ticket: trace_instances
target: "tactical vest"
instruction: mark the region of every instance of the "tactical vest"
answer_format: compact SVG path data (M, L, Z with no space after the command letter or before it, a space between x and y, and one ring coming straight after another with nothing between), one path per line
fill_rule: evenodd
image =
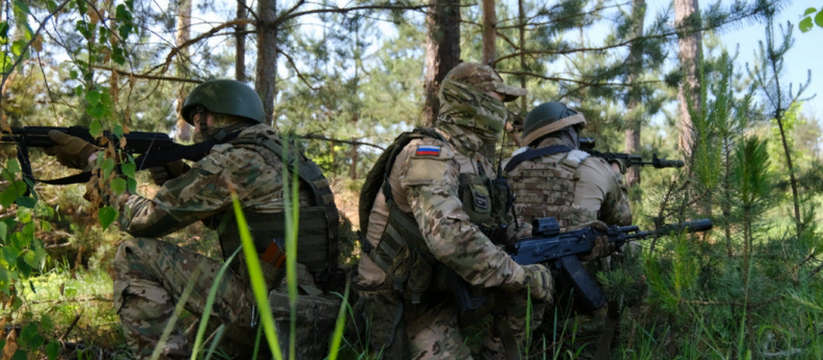
M577 179L577 169L582 162L590 156L588 153L565 146L552 146L536 149L531 149L514 156L506 166L507 175L517 200L514 206L516 212L525 222L530 223L534 218L545 217L555 217L562 231L579 224L595 220L597 215L588 210L574 207L575 190ZM566 152L566 155L558 161L548 161L545 156Z
M253 146L269 150L270 154L260 153L266 162L275 167L281 162L284 169L293 169L297 166L300 183L310 189L312 206L300 207L297 235L299 243L297 249L297 262L306 266L313 276L319 288L328 290L330 276L337 272L339 251L338 246L338 213L328 181L315 163L306 157L293 145L289 145L288 159L284 159L284 147L261 133L252 138L240 138L228 142L235 146ZM262 255L275 240L285 252L286 223L285 213L260 213L244 209L244 215L255 244L257 252ZM242 244L235 216L233 211L228 211L218 216L220 239L224 257L227 258ZM300 201L293 198L294 203Z
M389 209L388 222L377 246L372 246L367 239L361 238L361 250L391 278L395 289L414 304L420 303L425 292L431 288L444 291L448 286L442 272L446 270L444 266L440 266L429 250L413 214L402 211L394 200L388 179L398 153L413 140L427 137L447 142L436 132L429 129L415 129L414 131L401 134L384 152L369 172L361 192L359 209L361 230L364 235L369 225L369 216L378 192L382 191ZM506 225L510 219L507 206L511 205L512 198L504 179L491 180L483 172L483 167L479 165L480 174L460 173L459 178L459 196L464 210L472 223L476 225L493 241L502 241L506 231ZM438 284L432 284L433 277L437 279Z

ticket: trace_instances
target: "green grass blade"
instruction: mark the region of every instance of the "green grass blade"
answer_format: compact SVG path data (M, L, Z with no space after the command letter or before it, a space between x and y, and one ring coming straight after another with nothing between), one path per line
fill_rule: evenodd
M331 342L328 358L328 360L336 360L339 352L340 344L342 339L345 326L347 304L347 300L349 296L350 288L350 283L347 282L335 327Z
M222 337L224 330L225 332L225 328L224 324L221 324L218 328L215 336L210 347L206 357L205 360L210 360L214 352Z
M184 309L185 304L193 289L196 283L197 278L200 276L201 268L199 263L192 275L191 279L184 290L176 305L171 317L166 325L159 341L157 345L154 349L150 359L154 360L158 359L172 331L174 330L177 320Z
M241 208L240 202L236 193L232 191L232 197L233 205L242 243L243 243L243 249L249 273L250 281L261 319L260 324L263 328L269 345L273 355L276 360L283 360L281 350L278 341L273 317L268 300L268 293L259 260L248 226Z
M213 306L219 284L230 264L241 249L239 246L235 251L225 262L221 267L216 276L214 282L211 286L200 322L192 351L191 360L195 360L202 344L203 337L205 334L209 319Z
M297 256L297 231L299 227L299 181L297 163L296 161L292 169L284 168L284 195L286 227L286 268L287 286L290 310L289 359L296 359L296 320L297 282L296 260ZM284 146L284 163L288 165L289 159L288 146ZM291 174L291 184L289 184L289 174ZM287 138L282 141L288 143Z
M258 356L259 352L261 336L263 332L262 329L264 328L258 326L258 330L256 336L254 348L252 358L252 360L256 360Z

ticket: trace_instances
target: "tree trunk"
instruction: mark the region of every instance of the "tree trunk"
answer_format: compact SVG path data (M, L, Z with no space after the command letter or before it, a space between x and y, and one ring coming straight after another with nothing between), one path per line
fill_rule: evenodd
M439 107L438 93L440 84L447 73L460 62L460 13L459 0L429 0L430 7L426 19L427 27L426 50L425 98L424 113L424 126L429 127L433 126L438 115Z
M357 179L357 164L359 160L358 157L357 145L351 145L351 152L350 157L351 155L350 177L353 181ZM352 139L356 141L358 139Z
M246 24L236 25L236 33L235 37L236 47L235 72L235 78L237 81L246 82L245 54L246 49L245 46L245 34ZM246 17L246 0L237 0L237 5L236 18L241 19Z
M482 3L483 18L482 35L482 63L494 67L494 61L496 58L496 21L495 0L483 0Z
M258 14L260 23L257 27L258 50L257 55L255 87L263 102L266 119L266 124L273 125L274 101L276 93L275 83L276 73L276 60L277 54L276 29L271 25L274 21L276 17L276 0L260 0L258 3Z
M702 57L701 53L702 49L701 32L696 30L700 27L698 0L675 0L675 23L680 33L678 37L679 55L683 77L678 93L680 104L681 121L678 126L680 132L679 141L679 147L684 153L685 158L691 157L693 142L693 125L689 109L696 113L700 113L700 85L698 81L696 72L698 63ZM688 89L690 95L687 100L686 93Z
M626 104L628 112L634 117L629 121L628 127L625 131L625 153L634 154L638 153L641 145L640 140L642 117L637 111L642 99L642 95L640 85L629 88ZM630 45L629 52L628 62L629 73L627 82L633 85L640 76L643 70L642 63L642 42L634 42ZM632 36L637 38L643 35L644 22L644 18L646 6L645 0L633 0L633 18L635 21ZM632 166L627 169L626 178L626 184L630 187L640 182L640 167L636 166Z
M176 40L176 44L178 47L190 40L191 16L192 8L192 4L191 0L180 0L177 17ZM177 99L177 112L178 116L177 125L177 138L181 141L189 141L192 137L193 127L184 120L181 114L182 106L187 94L185 86L181 85L178 92ZM187 78L185 64L188 60L189 52L186 48L182 48L178 55L178 60L176 68L176 75L181 78Z

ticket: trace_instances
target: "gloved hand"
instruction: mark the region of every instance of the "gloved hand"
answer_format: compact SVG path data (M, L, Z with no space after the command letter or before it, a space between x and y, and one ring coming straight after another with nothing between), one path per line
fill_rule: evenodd
M190 170L190 167L181 160L176 160L162 167L153 167L148 169L155 184L161 186L167 181L176 178Z
M610 164L613 172L623 174L627 173L628 165L624 160L619 159L615 159L610 162Z
M526 280L532 299L549 304L553 303L553 293L554 287L552 275L548 268L539 264L524 265L523 267L526 273Z
M58 162L65 166L82 170L86 168L88 164L88 160L90 156L98 151L98 148L82 139L67 134L57 130L52 130L48 132L49 138L57 144L44 150L46 154L57 157Z
M604 235L600 236L595 239L595 244L591 252L586 255L580 255L579 257L581 261L590 261L608 256L614 252L616 248L615 244L608 241L608 236ZM592 228L604 232L608 230L608 226L604 222L598 220L578 225L572 230L576 230L584 228Z

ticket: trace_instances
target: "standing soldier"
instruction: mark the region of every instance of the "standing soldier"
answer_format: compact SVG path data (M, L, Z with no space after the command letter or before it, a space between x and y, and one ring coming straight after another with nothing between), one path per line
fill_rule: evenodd
M184 332L177 327L163 344L159 340L184 290L192 280L195 285L185 304L187 311L200 315L222 262L154 238L171 233L200 220L217 231L225 259L242 245L232 207L231 192L238 195L263 266L268 289L277 288L283 278L283 242L285 231L283 182L286 156L299 170L300 235L298 250L298 275L302 304L311 303L328 304L322 294L333 288L332 277L337 271L337 236L338 216L329 184L317 166L293 147L281 141L273 129L264 123L264 108L259 96L245 84L232 80L212 80L197 86L186 99L180 115L196 129L195 139L199 142L210 141L217 143L204 158L189 167L179 160L163 168L151 169L153 179L160 187L152 200L133 194L113 195L106 184L90 182L86 194L98 192L103 202L119 211L121 228L134 237L120 244L114 260L114 306L129 342L139 358L149 358L157 346L162 346L161 359L189 358L191 350ZM226 326L225 350L238 356L249 357L256 334L256 304L250 288L244 257L241 253L231 264L231 269L220 281L211 316ZM85 168L98 149L80 139L55 131L50 136L58 145L47 150L67 166ZM301 327L298 331L298 347L301 359L322 359L328 344L328 329ZM271 299L285 299L274 291ZM280 339L288 339L288 333L280 332ZM289 318L288 311L274 316ZM289 307L275 302L275 309ZM334 318L337 310L331 308L330 318Z
M365 235L362 245L363 253L353 285L361 297L358 304L359 314L371 322L369 338L371 350L387 359L471 359L471 354L461 334L461 306L451 287L464 281L472 287L472 293L495 290L494 302L501 310L495 313L497 329L484 342L480 357L486 359L519 358L518 347L522 348L526 334L526 299L528 290L533 300L551 302L552 286L550 271L541 265L520 266L495 243L502 243L508 219L506 205L510 194L494 184L495 170L486 153L498 140L507 116L504 103L526 94L525 89L507 86L491 67L474 63L462 63L450 71L442 82L439 94L441 106L435 129L416 130L399 136L380 158L368 176L360 198L361 228Z
M529 224L534 218L555 217L563 232L581 227L593 227L605 231L608 225L629 225L633 222L627 194L618 163L609 164L605 161L579 149L579 132L587 125L583 115L558 102L548 102L537 107L528 114L524 122L523 141L529 146L516 150L504 166L506 175L516 196L515 210L520 224ZM586 260L592 260L608 255L614 250L605 242L600 241ZM590 261L587 267L592 271L603 265ZM609 304L614 311L615 305Z

